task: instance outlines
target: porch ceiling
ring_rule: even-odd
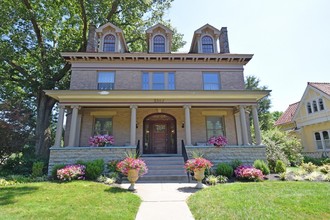
[[[78,104],[83,106],[108,105],[129,105],[133,104],[146,105],[158,105],[156,106],[165,105],[163,106],[176,105],[181,106],[187,104],[201,106],[215,106],[219,105],[230,106],[242,104],[254,104],[259,100],[269,94],[270,90],[259,91],[243,90],[231,90],[209,91],[150,91],[113,90],[109,91],[91,90],[45,90],[47,95],[59,101],[60,103],[70,105]]]

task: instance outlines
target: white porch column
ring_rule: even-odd
[[[190,114],[190,110],[191,106],[189,105],[184,105],[185,113],[185,125],[186,141],[186,145],[191,145],[191,131]]]
[[[136,105],[132,105],[130,106],[131,110],[131,118],[130,133],[131,131],[130,136],[130,145],[133,146],[135,145],[136,141],[136,111],[137,107]]]
[[[261,136],[259,124],[258,114],[257,110],[257,106],[255,105],[253,105],[252,108],[253,122],[254,126],[255,134],[256,145],[260,145],[261,143]]]
[[[54,146],[57,147],[61,147],[61,140],[63,128],[64,115],[65,111],[65,106],[61,105],[59,105],[59,114],[58,118],[56,131],[55,142]]]
[[[70,131],[69,142],[68,147],[69,145],[71,147],[75,145],[75,141],[77,134],[76,136],[77,132],[77,128],[78,114],[79,106],[75,105],[76,106],[72,106],[72,111],[71,120]]]
[[[240,113],[241,125],[242,130],[243,142],[244,145],[248,145],[249,144],[248,140],[248,136],[247,125],[245,111],[244,106],[240,105],[242,106],[239,106]]]

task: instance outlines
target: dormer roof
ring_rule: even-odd
[[[217,43],[221,32],[220,31],[220,30],[216,28],[209,24],[205,24],[205,25],[201,27],[195,31],[193,37],[189,53],[202,53],[201,48],[201,38],[206,35],[210,36],[213,39],[214,45],[213,44],[214,49],[214,53],[217,53],[218,51],[218,47]]]
[[[102,44],[102,39],[103,39],[105,35],[110,34],[108,33],[115,35],[116,38],[119,38],[117,42],[119,45],[120,46],[118,50],[115,51],[118,52],[129,52],[123,32],[120,28],[109,22],[105,24],[96,29],[95,31],[97,35],[101,42]],[[101,53],[102,51],[102,50],[100,51],[100,47],[99,50]]]
[[[171,51],[172,43],[172,39],[173,31],[164,25],[159,23],[155,25],[146,30],[147,39],[148,51],[150,53],[170,53]],[[156,51],[155,45],[156,46],[157,46],[157,41],[161,40],[161,44],[159,45],[158,43],[158,46],[161,46],[162,47],[162,51]],[[156,39],[156,41],[154,41],[156,36],[158,36]]]
[[[173,31],[164,25],[160,23],[157,24],[147,29],[146,32],[148,34],[150,34],[156,31],[158,30],[156,29],[160,29],[164,30],[166,34],[168,34],[173,35]]]

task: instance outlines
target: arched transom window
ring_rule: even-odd
[[[153,43],[154,49],[153,47],[154,51],[155,52],[165,52],[165,38],[161,35],[157,35],[154,38]]]
[[[205,53],[214,53],[213,43],[213,39],[209,36],[204,36],[202,39],[202,52]]]
[[[106,52],[115,52],[115,36],[111,34],[109,34],[104,37],[103,51]]]

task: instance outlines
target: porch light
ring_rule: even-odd
[[[185,123],[183,121],[181,127],[184,128],[185,127]]]

